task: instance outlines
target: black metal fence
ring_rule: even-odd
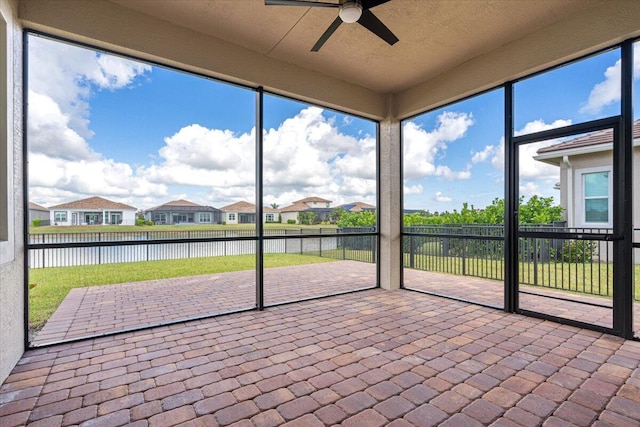
[[[202,257],[226,256],[255,254],[259,242],[254,229],[241,230],[207,230],[71,233],[34,234],[29,236],[29,268],[67,267],[71,266],[135,262]],[[266,229],[262,241],[264,254],[289,254],[312,255],[336,259],[375,262],[377,250],[377,233],[369,227],[364,229],[358,228],[343,229],[329,228],[305,229]]]
[[[409,268],[497,280],[504,280],[504,229],[502,225],[428,225],[405,227],[403,235],[403,254],[404,266]],[[611,262],[613,253],[611,242],[600,240],[526,237],[518,239],[519,279],[521,284],[601,296],[612,296],[613,267]],[[523,226],[519,229],[524,232],[564,233],[581,234],[611,234],[612,229],[569,228],[554,224]],[[640,295],[636,294],[635,299],[640,301]]]
[[[258,239],[254,229],[240,230],[201,230],[34,234],[29,236],[29,268],[38,268],[205,257],[256,254]],[[402,238],[404,266],[409,268],[503,281],[504,265],[504,228],[500,225],[428,225],[405,227]],[[606,296],[612,296],[612,244],[606,241],[526,237],[519,239],[518,255],[520,284]],[[373,263],[377,261],[378,236],[372,227],[351,227],[347,228],[334,228],[266,229],[262,239],[264,254],[292,254],[311,255],[341,260],[352,260]],[[609,234],[611,229],[568,228],[555,225],[521,226],[521,231],[537,231],[580,234]],[[636,293],[634,298],[640,301],[640,294]]]

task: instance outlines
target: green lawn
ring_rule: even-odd
[[[54,312],[71,289],[91,286],[132,282],[157,279],[201,275],[254,269],[256,257],[252,255],[247,255],[138,262],[37,269],[29,269],[29,326],[36,329],[43,325]],[[264,254],[264,263],[270,267],[280,267],[333,261],[332,259],[313,256],[292,254]]]
[[[613,266],[609,263],[583,263],[553,262],[541,263],[519,262],[519,275],[520,283],[531,285],[536,284],[544,289],[551,289],[607,297],[612,297],[612,284]],[[414,269],[462,275],[463,271],[462,257],[439,257],[424,255],[414,255]],[[504,264],[502,259],[491,260],[475,258],[465,258],[464,272],[467,276],[478,277],[485,277],[499,280],[503,279]],[[635,264],[634,282],[636,300],[640,300],[640,264]],[[404,260],[406,268],[410,266],[410,255],[405,254]],[[609,287],[605,286],[608,279]]]

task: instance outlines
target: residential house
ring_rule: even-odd
[[[88,198],[49,207],[51,224],[63,226],[76,225],[115,225],[119,224],[130,225],[135,225],[136,213],[136,208],[122,203],[116,202],[95,196]]]
[[[560,168],[560,180],[555,187],[560,190],[560,200],[568,227],[604,229],[613,227],[613,188],[618,182],[613,172],[613,140],[611,129],[589,134],[539,149],[534,159]],[[633,163],[640,166],[640,120],[635,120],[633,127]],[[634,200],[640,200],[640,171],[637,166],[633,172],[633,184]],[[610,243],[607,251],[601,246],[600,254],[602,259],[611,259],[613,254]],[[640,222],[640,208],[634,206],[633,223],[637,226]],[[635,241],[640,241],[640,229],[635,229],[634,234]],[[635,256],[635,262],[640,264],[640,256]]]
[[[169,202],[146,210],[144,214],[147,221],[151,221],[155,224],[219,224],[222,220],[222,211],[214,207],[201,205],[182,199]]]
[[[240,201],[221,208],[222,214],[222,221],[228,224],[252,224],[256,223],[256,205],[245,201]],[[279,211],[280,210],[265,206],[263,209],[263,222],[279,222]]]
[[[50,224],[50,214],[47,208],[32,202],[29,202],[28,219],[29,225],[33,225],[34,220],[38,220],[39,225],[45,226]]]
[[[376,207],[370,204],[363,202],[353,202],[351,203],[343,204],[339,206],[338,207],[343,209],[348,212],[376,211]]]
[[[330,207],[332,201],[318,197],[308,197],[294,202],[290,205],[285,207],[280,210],[281,220],[282,223],[287,223],[294,220],[297,225],[299,222],[299,213],[313,213],[315,216],[315,222],[321,222],[328,218],[333,208]]]

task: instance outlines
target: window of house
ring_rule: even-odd
[[[582,169],[576,171],[577,176],[576,183],[578,188],[576,196],[580,198],[578,209],[576,213],[577,222],[576,226],[591,227],[612,227],[612,180],[613,174],[610,166],[603,166],[605,167]]]
[[[211,213],[200,213],[199,216],[199,222],[202,223],[210,223],[212,222],[211,217]]]
[[[270,213],[269,213],[267,214],[266,215],[266,222],[273,222],[275,221],[274,214]]]
[[[228,220],[231,221],[235,221],[236,219],[236,214],[234,213],[229,213],[228,216]]]
[[[154,216],[154,222],[158,224],[165,224],[167,221],[167,214],[165,213],[156,213]]]
[[[67,220],[67,212],[65,211],[55,211],[54,214],[54,221],[57,222],[66,222]]]

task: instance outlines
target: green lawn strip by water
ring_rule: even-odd
[[[29,307],[30,327],[37,328],[46,322],[67,295],[71,289],[92,286],[133,282],[149,280],[220,273],[254,269],[256,257],[252,254],[233,256],[166,260],[143,262],[121,263],[81,266],[29,269]],[[335,260],[313,256],[293,254],[264,254],[265,267],[281,267],[334,261]]]

